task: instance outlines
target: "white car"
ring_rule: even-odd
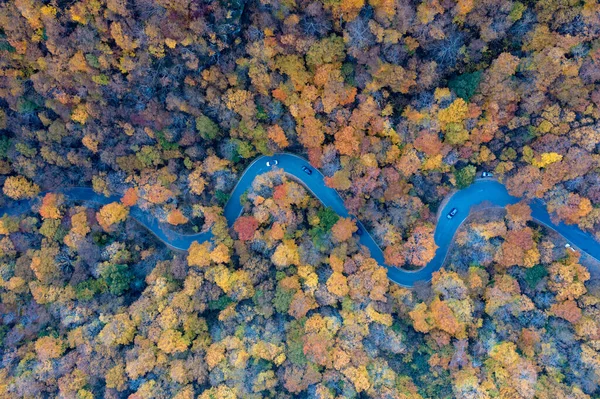
[[[482,172],[482,177],[493,177],[493,173],[491,172],[484,172],[486,171]]]
[[[271,161],[267,161],[266,164],[269,167],[273,166],[278,165],[278,161],[276,160],[269,160]]]
[[[453,208],[447,215],[448,220],[449,219],[451,219],[458,213],[458,209],[457,208]]]

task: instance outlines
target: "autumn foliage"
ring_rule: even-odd
[[[252,216],[240,216],[234,224],[234,229],[238,236],[240,240],[245,241],[251,240],[254,236],[259,224],[257,220]]]
[[[96,214],[96,218],[98,222],[105,230],[109,230],[114,224],[119,223],[125,220],[128,216],[129,212],[128,208],[118,202],[114,202],[109,204],[102,207]]]
[[[124,205],[129,207],[133,206],[137,203],[138,197],[136,190],[133,188],[129,188],[125,193],[121,199],[121,201]]]
[[[357,227],[355,223],[351,219],[345,218],[341,218],[332,226],[332,232],[334,240],[338,242],[342,242],[347,240],[352,237],[353,233],[357,231]]]
[[[214,1],[64,1],[6,0],[0,4],[0,206],[16,214],[0,215],[0,398],[161,398],[194,399],[320,398],[592,399],[600,396],[600,294],[594,265],[534,219],[536,200],[546,204],[554,221],[572,224],[598,238],[600,229],[600,5],[595,1],[440,0]],[[410,289],[390,282],[388,272],[361,247],[353,217],[360,219],[392,267],[416,270],[430,263],[437,250],[434,235],[437,211],[449,193],[472,184],[486,170],[523,201],[502,209],[476,209],[458,231],[442,268]],[[230,192],[251,160],[283,151],[306,155],[310,169],[319,169],[327,186],[336,189],[351,217],[341,218],[323,205],[301,184],[275,167],[255,178],[241,198],[242,216],[231,226],[223,215]],[[171,249],[136,224],[124,224],[131,211],[168,224],[160,233],[211,236],[210,241],[192,243],[187,253]],[[59,193],[85,186],[115,201],[102,206],[89,201],[74,202]]]
[[[205,243],[201,244],[195,241],[190,247],[188,253],[187,261],[190,266],[194,266],[205,267],[210,264],[210,256],[209,243]]]
[[[19,176],[10,176],[4,181],[3,191],[5,195],[13,199],[18,200],[35,197],[39,193],[40,189],[38,185],[29,181],[25,177]]]
[[[179,209],[175,209],[171,211],[167,217],[167,222],[172,225],[177,225],[184,224],[188,222],[188,218],[184,216],[184,214]]]
[[[60,195],[53,193],[47,193],[42,200],[42,205],[40,208],[40,215],[45,219],[60,219],[61,215],[60,207],[62,202],[62,199]]]

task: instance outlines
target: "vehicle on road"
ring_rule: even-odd
[[[303,165],[302,170],[309,175],[313,174],[312,173],[312,170],[306,166],[304,166]]]
[[[278,161],[276,160],[269,160],[271,161],[267,161],[266,164],[269,167],[273,166],[278,165]]]
[[[363,234],[363,230],[360,226],[359,222],[355,216],[350,216],[351,220],[353,221],[357,228],[357,229],[355,232],[356,234],[360,236]]]
[[[449,219],[451,219],[458,213],[458,209],[457,208],[453,208],[447,215],[448,220]]]
[[[568,232],[572,243],[566,246],[567,238],[562,241],[566,251],[585,252],[595,259],[600,260],[600,246],[593,235],[583,231],[573,225],[558,225],[553,222],[545,204],[541,200],[531,201],[532,218],[556,230],[564,236]],[[200,233],[188,235],[167,228],[163,229],[156,218],[134,204],[130,214],[136,221],[155,235],[157,239],[176,250],[188,251],[193,242],[203,243],[213,239],[213,233],[209,230]],[[510,196],[503,184],[493,179],[480,179],[464,190],[469,200],[458,198],[451,203],[461,207],[466,216],[468,209],[467,205],[481,204],[488,201],[494,205],[503,207],[509,204],[518,203],[518,198]],[[450,243],[442,243],[434,258],[423,269],[407,272],[395,267],[388,267],[388,278],[404,287],[413,287],[417,281],[430,281],[433,273],[443,266]],[[265,172],[265,161],[275,159],[271,156],[262,158],[256,163],[252,163],[240,178],[243,184],[237,185],[224,206],[224,215],[229,225],[233,224],[244,208],[242,197],[248,189],[248,177],[253,178]],[[65,197],[72,201],[85,201],[104,206],[120,199],[116,196],[106,197],[97,193],[90,187],[72,187],[59,190]],[[349,215],[341,197],[326,195],[325,187],[317,187],[321,182],[311,177],[298,175],[299,180],[303,183],[314,186],[315,195],[327,207],[336,208]],[[370,235],[368,230],[357,221],[356,225],[362,230],[361,243],[367,247],[374,259],[382,265],[386,266],[384,253]],[[306,160],[291,154],[278,154],[277,159],[282,161],[281,168],[285,170],[292,164],[294,168],[287,171],[297,175],[298,167],[307,169],[312,172]],[[17,215],[30,211],[36,199],[29,199],[4,207],[0,207],[0,214]],[[444,234],[453,236],[461,218],[455,222],[442,222],[435,229],[444,228]],[[449,220],[458,213],[458,208],[445,208]]]
[[[493,177],[493,173],[492,172],[488,172],[484,171],[483,173],[482,171],[482,177]]]

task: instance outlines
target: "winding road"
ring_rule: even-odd
[[[364,233],[359,236],[360,244],[368,248],[373,259],[387,268],[389,279],[402,286],[411,287],[418,281],[430,281],[433,272],[441,268],[444,262],[454,234],[469,214],[471,208],[482,203],[503,207],[518,202],[519,198],[509,195],[504,185],[493,179],[478,179],[470,186],[457,192],[449,198],[441,212],[433,238],[438,248],[433,259],[423,268],[416,271],[403,270],[385,264],[383,252],[361,222],[356,221]],[[267,161],[278,160],[277,167],[304,184],[324,205],[333,209],[339,216],[346,217],[350,216],[342,200],[337,191],[325,185],[323,174],[311,166],[305,158],[285,153],[272,156],[261,156],[254,160],[243,173],[224,208],[224,215],[231,227],[243,210],[240,199],[250,186],[256,176],[269,171],[273,168],[266,165]],[[594,258],[600,261],[600,245],[591,234],[584,232],[574,225],[556,224],[552,222],[544,204],[538,200],[530,202],[533,219],[558,232],[573,245]],[[187,250],[193,241],[204,242],[212,239],[211,231],[189,235],[178,233],[166,228],[147,212],[134,205],[130,210],[130,215],[170,248],[183,251]],[[96,193],[90,188],[71,188],[59,191],[71,200],[88,201],[104,205],[119,200],[118,196],[105,197]],[[33,200],[25,200],[14,203],[10,208],[0,209],[0,215],[6,214],[15,215],[29,211]],[[453,208],[458,208],[458,213],[453,219],[447,219],[446,214]],[[312,170],[312,174],[307,174],[302,168],[306,166]]]

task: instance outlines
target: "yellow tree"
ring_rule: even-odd
[[[32,251],[32,257],[30,267],[37,279],[44,284],[48,284],[61,275],[59,267],[55,259],[59,252],[58,246],[53,246],[43,245],[41,249],[36,251]]]
[[[136,329],[136,325],[131,319],[130,315],[126,313],[121,313],[114,316],[104,327],[100,332],[97,337],[99,341],[108,346],[126,345],[132,342],[135,336]]]
[[[523,202],[518,203],[513,205],[506,205],[507,213],[507,218],[509,223],[509,227],[514,228],[524,228],[527,221],[531,220],[531,209],[527,203]]]
[[[337,296],[342,297],[346,296],[349,292],[348,282],[346,276],[339,272],[333,272],[329,278],[326,283],[328,291]]]
[[[180,331],[172,329],[167,329],[162,332],[160,336],[159,340],[157,344],[158,348],[166,353],[170,354],[185,351],[190,343],[188,339],[184,337]]]
[[[211,257],[210,256],[211,252],[209,248],[209,243],[206,242],[202,244],[197,243],[199,242],[194,241],[191,245],[188,252],[188,258],[187,256],[188,265],[192,266],[205,267],[209,266],[211,261]]]
[[[590,279],[590,273],[586,268],[578,263],[579,258],[578,255],[569,254],[568,258],[563,261],[553,263],[548,270],[550,272],[548,285],[551,290],[556,293],[556,299],[559,301],[576,299],[587,292],[585,282]]]
[[[119,391],[123,391],[126,387],[127,379],[125,373],[124,367],[120,364],[111,368],[106,374],[106,386],[109,388],[113,388]]]
[[[424,266],[434,257],[437,246],[434,241],[433,230],[432,226],[417,226],[414,230],[404,245],[404,256],[409,263],[419,266]]]
[[[219,243],[212,251],[210,255],[210,258],[213,262],[218,263],[229,263],[230,259],[230,252],[228,247],[223,243]]]
[[[96,218],[99,224],[106,230],[110,230],[113,225],[120,222],[124,221],[127,217],[129,213],[129,209],[122,204],[118,202],[113,202],[102,207],[99,212],[96,213]]]
[[[537,374],[535,366],[529,361],[520,357],[516,350],[516,345],[511,342],[502,342],[492,347],[489,353],[489,358],[485,363],[487,368],[494,376],[500,390],[499,397],[506,398],[533,398],[535,393],[534,387],[537,380]]]
[[[291,265],[297,265],[299,262],[299,257],[298,248],[295,242],[291,239],[286,240],[277,247],[271,259],[276,266],[284,267]]]
[[[401,66],[389,63],[380,63],[379,67],[378,67],[373,75],[373,81],[367,85],[367,90],[372,91],[376,91],[384,87],[389,87],[394,92],[406,94],[416,83],[416,73],[413,71],[405,69]]]
[[[71,216],[71,224],[72,228],[64,239],[65,244],[71,247],[75,247],[80,240],[88,234],[91,230],[88,224],[88,220],[87,215],[85,209]]]
[[[11,176],[6,179],[4,184],[3,189],[4,194],[13,199],[18,200],[36,197],[35,196],[39,193],[40,189],[38,185],[29,181],[23,176]]]
[[[335,148],[339,151],[341,155],[348,155],[350,156],[358,154],[360,149],[360,136],[358,132],[351,126],[346,126],[338,131],[335,135]]]
[[[35,343],[35,349],[39,359],[43,361],[60,357],[64,351],[65,347],[63,343],[59,338],[55,338],[50,336],[46,336],[38,339]]]
[[[57,194],[53,193],[47,193],[42,200],[42,205],[40,208],[39,212],[43,219],[60,219],[61,215],[60,207],[62,203],[62,197]]]
[[[282,128],[278,125],[272,125],[267,130],[268,138],[274,142],[278,146],[281,148],[286,148],[289,144],[288,140]]]
[[[203,171],[202,168],[198,167],[191,172],[188,177],[188,184],[192,193],[198,195],[202,194],[208,182],[202,176]]]

